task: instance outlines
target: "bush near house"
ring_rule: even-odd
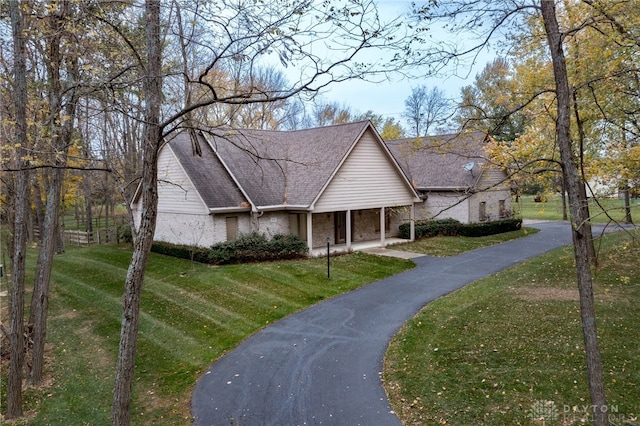
[[[270,240],[263,234],[253,232],[251,233],[242,235],[235,240],[219,243],[212,246],[210,252],[210,258],[209,262],[215,264],[231,264],[302,258],[306,256],[308,249],[306,243],[298,237],[290,234],[276,234]]]
[[[501,220],[483,223],[473,223],[462,225],[457,235],[471,237],[479,237],[497,234],[519,230],[522,225],[522,218],[509,218]]]
[[[245,234],[234,240],[215,244],[210,249],[184,245],[179,245],[163,242],[155,242],[152,247],[152,251],[157,253],[185,259],[192,259],[198,262],[218,265],[292,259],[304,258],[308,251],[306,243],[298,237],[290,234],[276,234],[269,240],[264,234],[254,233]]]
[[[455,219],[421,220],[415,222],[415,239],[439,236],[456,236],[479,237],[514,231],[520,229],[522,224],[522,219],[518,218],[508,218],[503,220],[481,223],[477,223],[463,224]],[[410,238],[410,223],[405,223],[400,226],[400,238]]]
[[[210,263],[210,250],[207,248],[183,245],[178,245],[165,242],[154,242],[150,251],[160,254],[182,259],[192,260],[204,264]]]

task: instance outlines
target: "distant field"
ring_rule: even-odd
[[[557,220],[562,220],[562,201],[560,195],[547,195],[547,202],[534,202],[533,196],[521,196],[516,204],[515,199],[512,204],[516,214],[521,216],[526,219]],[[624,207],[624,201],[616,199],[591,199],[589,204],[592,221],[598,223],[608,223],[612,218],[617,221],[624,221],[625,216]],[[632,212],[632,219],[637,223],[640,219],[640,199],[631,200]]]

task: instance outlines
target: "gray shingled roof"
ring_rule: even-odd
[[[367,121],[296,131],[236,130],[210,129],[205,135],[209,143],[205,150],[203,145],[203,161],[184,159],[184,155],[191,155],[190,140],[186,132],[181,134],[179,145],[184,148],[181,152],[181,163],[193,165],[187,169],[190,176],[200,176],[193,181],[200,193],[215,206],[220,206],[224,195],[234,203],[240,201],[239,192],[221,189],[231,184],[224,178],[221,167],[223,163],[239,184],[252,203],[260,207],[289,205],[306,207],[310,206],[359,137],[371,123]],[[215,154],[210,147],[219,155],[214,160]],[[213,184],[220,181],[225,185]],[[237,189],[234,183],[232,188]]]
[[[486,161],[483,147],[486,136],[480,132],[456,134],[392,140],[384,141],[405,173],[416,189],[423,191],[432,190],[462,190],[474,187]],[[465,170],[465,165],[473,163],[471,171]]]
[[[251,207],[247,200],[211,148],[204,140],[200,141],[202,156],[194,155],[190,136],[188,132],[181,132],[168,142],[168,146],[175,155],[202,198],[208,209],[238,207]]]

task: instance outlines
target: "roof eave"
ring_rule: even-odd
[[[418,187],[417,190],[421,192],[462,192],[469,191],[471,187],[467,186],[463,187]]]
[[[294,205],[285,204],[281,205],[274,205],[260,206],[256,206],[256,211],[262,211],[266,212],[271,211],[280,211],[285,210],[289,211],[294,210],[300,211],[301,210],[307,211],[311,210],[309,205]]]
[[[243,206],[234,206],[232,207],[210,208],[209,209],[209,213],[212,214],[220,214],[233,213],[248,212],[252,210],[251,207]]]

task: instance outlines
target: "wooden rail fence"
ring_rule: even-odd
[[[65,239],[68,244],[84,245],[88,245],[93,243],[93,234],[85,231],[73,230],[65,230],[64,233]]]
[[[85,245],[111,243],[119,243],[123,241],[119,233],[120,227],[111,227],[107,228],[102,228],[90,233],[85,231],[75,230],[64,230],[64,244]],[[40,236],[38,228],[34,228],[32,232],[34,241],[39,241]]]

